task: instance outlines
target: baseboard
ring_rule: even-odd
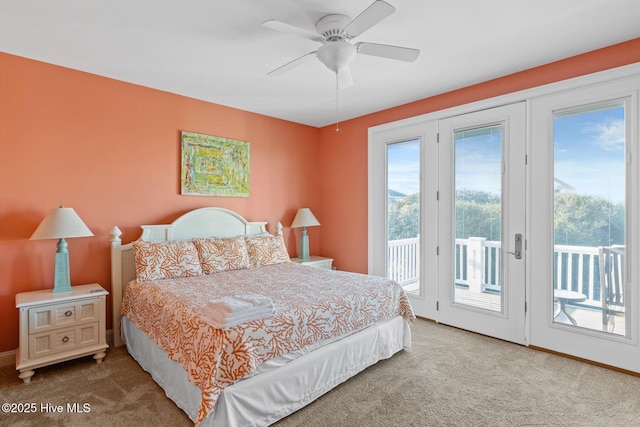
[[[640,378],[640,372],[637,372],[620,368],[602,363],[579,357],[559,352],[541,347],[530,345],[529,348],[534,350],[552,354],[583,362],[589,364],[596,366],[614,371],[620,372],[625,374]]]
[[[14,349],[13,351],[9,351],[0,353],[0,367],[4,367],[13,365],[14,366],[15,366],[16,356],[16,352]]]

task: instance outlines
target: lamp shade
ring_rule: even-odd
[[[31,240],[46,239],[67,238],[93,236],[93,234],[73,209],[68,207],[60,206],[59,208],[55,208],[50,211],[40,224],[31,237]]]
[[[314,226],[319,226],[320,224],[309,208],[300,208],[297,213],[291,225],[292,228],[296,228]]]
[[[45,239],[59,239],[55,256],[54,285],[53,292],[69,292],[73,290],[70,285],[69,268],[69,254],[68,254],[66,238],[93,236],[93,234],[72,208],[61,207],[55,208],[50,211],[32,235],[30,240]]]

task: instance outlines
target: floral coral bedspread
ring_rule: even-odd
[[[123,299],[122,314],[135,324],[172,358],[184,367],[190,380],[202,390],[202,398],[196,425],[213,412],[217,399],[225,387],[248,375],[263,362],[293,351],[362,329],[376,322],[400,315],[412,323],[415,317],[406,294],[397,283],[380,277],[314,268],[291,263],[283,263],[256,268],[218,273],[204,276],[141,282],[133,281],[128,285]],[[227,330],[216,329],[202,320],[199,314],[210,299],[248,293],[258,293],[272,298],[276,308],[276,315],[236,326]]]

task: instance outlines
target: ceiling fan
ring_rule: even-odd
[[[367,42],[349,43],[352,39],[356,38],[391,14],[395,12],[395,8],[385,1],[377,0],[354,19],[342,14],[330,14],[318,19],[315,32],[276,20],[269,20],[263,23],[265,27],[278,31],[298,36],[322,43],[317,50],[306,54],[267,73],[270,77],[280,75],[304,63],[315,56],[330,70],[336,74],[337,84],[341,89],[353,85],[349,64],[359,53],[409,62],[415,61],[421,52],[417,49]]]

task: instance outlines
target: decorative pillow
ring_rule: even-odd
[[[203,273],[208,274],[219,272],[226,271],[250,268],[251,266],[244,237],[237,237],[233,238],[202,238],[194,239],[193,241],[197,249]]]
[[[182,241],[170,242],[156,242],[134,241],[133,246],[136,268],[137,279],[143,281],[147,281],[171,278],[196,276],[200,276],[203,274],[197,251],[195,245],[191,242]]]
[[[258,236],[246,237],[247,247],[250,261],[252,267],[256,267],[286,262],[290,262],[290,260],[282,234],[272,235],[268,234]]]

